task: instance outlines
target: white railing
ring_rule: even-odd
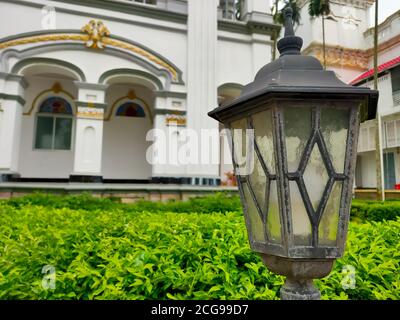
[[[393,94],[393,105],[395,106],[399,106],[400,104],[400,90],[396,91],[394,91]]]

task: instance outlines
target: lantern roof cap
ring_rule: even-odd
[[[266,101],[270,98],[278,96],[282,98],[300,97],[320,96],[332,98],[346,96],[350,99],[356,97],[365,98],[368,102],[362,121],[375,118],[378,95],[378,91],[363,87],[354,87],[345,83],[338,79],[333,71],[324,70],[324,68],[316,57],[301,55],[300,51],[303,42],[301,38],[294,35],[292,19],[292,11],[290,7],[284,11],[285,19],[285,35],[277,44],[278,49],[281,54],[279,58],[261,68],[256,75],[254,81],[244,87],[240,96],[228,104],[224,104],[217,108],[209,112],[209,116],[219,121],[226,116],[221,117],[222,115],[233,114],[242,110],[243,105],[251,101],[262,99]]]

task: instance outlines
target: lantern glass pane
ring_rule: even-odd
[[[343,182],[336,181],[334,184],[331,192],[325,209],[320,222],[319,227],[319,245],[324,246],[335,246],[336,244],[340,206],[342,187]]]
[[[234,162],[236,169],[236,174],[240,175],[244,175],[245,173],[247,154],[246,150],[247,146],[246,135],[247,124],[247,120],[248,119],[244,118],[237,121],[231,122],[232,131]]]
[[[311,107],[305,107],[298,105],[300,106],[289,108],[284,108],[285,128],[285,133],[287,156],[288,168],[289,172],[296,172],[305,147],[311,135],[312,129],[312,111]]]
[[[256,198],[258,204],[260,209],[264,212],[265,212],[265,199],[267,180],[268,179],[263,168],[262,167],[261,163],[256,153],[255,152],[253,153],[254,159],[254,166],[249,178],[249,181]]]
[[[350,114],[350,110],[348,108],[342,109],[331,107],[325,107],[321,109],[321,124],[320,126],[322,134],[333,164],[334,168],[337,173],[344,173],[344,166],[347,142],[347,138]]]
[[[281,232],[280,214],[278,198],[277,189],[277,185],[276,180],[272,180],[270,186],[270,193],[269,208],[267,218],[267,232],[270,242],[279,244],[282,243]]]
[[[297,183],[294,181],[289,181],[290,193],[291,208],[292,224],[294,240],[294,245],[311,245],[312,235],[312,228],[311,223],[306,210],[300,193],[298,187]]]
[[[247,215],[246,215],[248,231],[253,241],[261,242],[265,242],[264,224],[261,218],[260,214],[254,201],[250,190],[247,183],[243,183],[242,186],[245,203],[247,210]]]
[[[258,146],[263,159],[270,174],[275,174],[275,156],[273,140],[272,112],[272,110],[270,109],[265,111],[257,113],[252,116],[252,122],[254,130],[255,139]]]
[[[329,178],[328,173],[317,144],[314,144],[312,151],[305,170],[303,176],[304,182],[306,186],[309,197],[314,209],[317,210],[319,204],[322,197]]]

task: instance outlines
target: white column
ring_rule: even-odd
[[[252,33],[252,54],[253,76],[257,75],[256,74],[261,68],[272,60],[272,53],[271,49],[273,45],[270,36],[268,35],[257,33]]]
[[[243,14],[245,15],[252,12],[266,13],[270,13],[271,12],[270,8],[272,7],[272,2],[267,0],[245,0],[242,7]]]
[[[102,175],[102,156],[103,134],[103,127],[105,103],[105,91],[107,86],[96,84],[92,84],[76,82],[79,90],[77,105],[77,114],[75,136],[75,145],[74,164],[73,171],[71,175],[71,181],[77,182],[81,181],[88,182],[96,182],[101,181]]]
[[[217,6],[220,1],[214,0],[188,0],[188,75],[187,79],[188,93],[187,116],[187,128],[195,130],[200,135],[202,130],[214,130],[218,133],[218,122],[208,117],[207,113],[217,106],[216,62],[217,36]],[[215,178],[219,177],[219,164],[217,159],[217,164],[207,163],[192,164],[188,166],[188,174],[194,177],[206,177]],[[219,139],[214,139],[213,143],[201,142],[202,148],[199,154],[203,156],[208,156],[211,160],[211,153],[215,158],[219,159],[219,143]]]
[[[19,152],[20,148],[21,130],[23,107],[25,103],[24,96],[24,91],[27,85],[24,79],[20,76],[2,73],[0,76],[0,173],[7,175],[17,175],[18,173]]]

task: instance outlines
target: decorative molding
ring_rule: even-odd
[[[50,93],[60,94],[61,93],[67,96],[72,102],[75,100],[72,94],[68,92],[63,89],[60,83],[56,82],[55,82],[51,88],[43,91],[38,94],[33,101],[31,106],[29,110],[28,111],[23,113],[23,115],[31,115],[37,104],[39,100],[40,99],[44,96],[49,94]],[[73,102],[71,105],[74,106]]]
[[[353,6],[359,8],[365,9],[375,3],[375,0],[330,0],[331,4],[344,5],[348,5]],[[309,0],[297,0],[297,3],[300,8],[302,8],[305,4],[309,2]]]
[[[158,115],[169,115],[167,114],[176,115],[186,115],[186,110],[182,110],[166,108],[167,109],[155,109],[155,114]]]
[[[98,82],[100,84],[104,84],[108,78],[109,78],[116,75],[129,75],[142,77],[150,81],[151,82],[153,82],[156,87],[156,90],[162,90],[164,87],[163,83],[157,77],[152,74],[145,72],[141,70],[131,69],[123,68],[125,69],[115,69],[107,71],[100,76]]]
[[[164,91],[156,91],[155,94],[156,97],[169,98],[173,98],[186,99],[187,95],[187,93],[186,92],[182,92]]]
[[[3,79],[7,81],[17,81],[25,90],[29,85],[28,83],[23,76],[12,73],[0,72],[0,79]]]
[[[92,34],[75,33],[51,32],[44,34],[28,35],[30,34],[22,34],[15,37],[9,37],[5,39],[0,39],[0,50],[21,45],[32,44],[44,42],[66,42],[75,41],[83,43],[92,48],[103,48],[106,46],[114,47],[134,53],[167,70],[171,75],[174,82],[182,83],[181,72],[169,62],[165,61],[149,50],[133,43],[124,40],[120,38],[108,36],[104,29],[101,36],[98,34],[100,31],[96,29],[98,31],[90,31]],[[85,27],[81,30],[88,32]],[[96,28],[99,26],[96,23]],[[97,32],[98,35],[93,34]]]
[[[326,45],[326,62],[327,66],[333,66],[350,68],[364,71],[368,69],[368,57],[365,50],[345,48],[340,46],[334,46]],[[321,43],[312,42],[307,48],[303,50],[302,54],[306,55],[310,55],[316,57],[323,64],[323,47]]]
[[[81,31],[88,34],[89,39],[85,43],[88,48],[99,49],[104,49],[103,38],[110,35],[110,31],[109,30],[104,24],[101,20],[92,20],[82,28]]]
[[[104,109],[102,108],[91,107],[87,106],[89,107],[78,107],[77,116],[77,118],[91,119],[98,120],[103,120],[104,118]]]
[[[395,46],[400,46],[400,34],[399,34],[394,37],[382,43],[378,44],[378,52],[384,51],[389,49]],[[373,55],[373,48],[369,48],[371,49],[366,50],[366,54],[368,58],[371,58]]]
[[[167,127],[168,126],[174,126],[172,125],[179,126],[186,126],[187,122],[186,119],[186,115],[167,114],[165,117]]]
[[[80,89],[89,89],[94,90],[105,91],[109,86],[109,85],[98,83],[91,83],[78,81],[74,81],[75,85]]]
[[[21,75],[17,75],[20,71],[22,69],[27,65],[44,63],[45,64],[50,64],[67,68],[70,71],[74,72],[81,81],[86,81],[86,78],[82,70],[73,64],[65,61],[51,58],[35,57],[31,57],[33,58],[27,58],[20,61],[15,64],[12,68],[11,72],[15,74],[18,76],[22,77]],[[0,45],[1,47],[1,42]]]
[[[12,100],[16,101],[23,106],[25,105],[26,101],[25,99],[18,95],[7,94],[5,93],[0,93],[0,99],[7,100]],[[2,109],[1,111],[3,111]]]
[[[77,108],[81,107],[86,108],[86,107],[91,108],[96,108],[105,109],[107,106],[107,104],[103,103],[87,101],[82,101],[76,100],[75,103]]]
[[[153,18],[159,20],[164,20],[177,23],[185,24],[187,21],[187,14],[181,13],[165,10],[152,6],[144,6],[139,3],[139,5],[131,1],[120,1],[98,0],[54,0],[57,2],[70,3],[80,5],[80,6],[85,5],[91,7],[125,13],[137,15],[142,17],[146,17]]]
[[[105,119],[105,121],[109,121],[113,115],[115,108],[124,100],[133,102],[138,101],[141,106],[144,106],[145,112],[148,117],[149,117],[151,124],[153,124],[153,114],[150,107],[149,106],[144,100],[136,96],[136,94],[134,90],[130,90],[127,94],[127,95],[118,99],[114,102],[108,115]]]

